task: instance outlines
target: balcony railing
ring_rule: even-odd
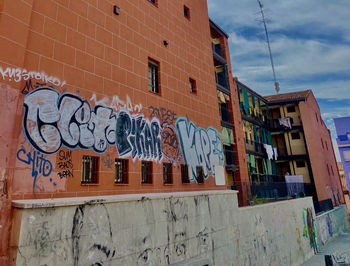
[[[300,197],[310,196],[314,196],[315,192],[314,185],[309,183],[296,183],[274,182],[235,182],[233,188],[234,189],[238,189],[247,186],[249,186],[251,194],[252,199],[257,198],[257,199],[276,200],[281,200]]]
[[[245,139],[246,147],[247,150],[250,151],[261,153],[265,152],[264,151],[263,144],[247,139]]]

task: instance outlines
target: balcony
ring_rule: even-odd
[[[217,85],[221,86],[222,87],[227,90],[229,90],[228,81],[227,82],[227,77],[224,72],[225,71],[218,73],[216,73],[216,81]]]
[[[220,108],[221,120],[227,123],[232,124],[233,124],[232,121],[232,111],[228,109],[228,108],[221,105],[220,104]]]
[[[247,139],[245,139],[246,146],[246,150],[252,152],[258,153],[260,154],[264,154],[264,151],[263,144]]]
[[[212,44],[213,54],[214,60],[215,60],[221,63],[221,64],[225,64],[227,63],[221,48],[221,45],[219,44]]]
[[[238,159],[233,150],[225,149],[224,150],[225,158],[225,162],[226,170],[231,171],[236,171],[238,168]]]

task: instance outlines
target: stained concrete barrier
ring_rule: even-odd
[[[211,265],[299,265],[313,255],[313,251],[305,234],[305,224],[303,214],[305,208],[313,209],[312,198],[304,198],[249,207],[238,208],[236,191],[204,191],[162,194],[124,195],[88,198],[73,198],[42,200],[13,201],[14,215],[14,222],[11,235],[11,255],[13,263],[19,265],[172,265],[191,265],[200,262]]]
[[[317,236],[317,244],[319,248],[325,245],[327,242],[336,237],[341,233],[346,231],[350,229],[349,226],[349,222],[347,218],[346,205],[340,205],[329,211],[320,214],[316,216]]]

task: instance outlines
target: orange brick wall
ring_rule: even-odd
[[[340,178],[334,154],[333,147],[329,131],[322,120],[319,108],[315,98],[311,93],[305,102],[300,102],[299,107],[308,151],[318,198],[319,201],[328,199],[332,199],[334,205],[338,205],[340,203],[335,202],[335,198],[333,195],[333,191],[337,191],[340,197],[340,201],[343,202],[343,194],[340,181]],[[322,148],[321,138],[324,144]],[[328,174],[327,165],[329,169],[330,174]]]
[[[141,185],[141,160],[129,158],[129,185],[114,185],[114,159],[119,157],[116,146],[110,144],[106,152],[97,153],[90,149],[71,148],[61,147],[62,152],[72,151],[71,166],[73,177],[59,178],[61,157],[58,151],[51,154],[37,153],[43,163],[50,162],[52,169],[49,176],[44,176],[44,169],[33,168],[28,158],[38,151],[29,142],[22,126],[24,113],[24,101],[36,87],[49,86],[61,96],[65,93],[74,95],[90,104],[92,110],[96,105],[113,106],[118,113],[126,102],[131,115],[142,115],[150,121],[155,117],[161,122],[164,113],[173,114],[172,118],[185,118],[199,129],[207,130],[210,126],[220,131],[220,122],[215,83],[207,6],[204,0],[185,1],[190,10],[190,19],[185,18],[183,12],[184,1],[159,1],[156,6],[146,0],[124,0],[119,2],[104,0],[3,0],[2,4],[0,26],[0,64],[3,74],[7,68],[15,68],[44,73],[53,79],[44,81],[39,76],[26,80],[0,74],[2,100],[1,113],[8,117],[1,132],[2,141],[6,144],[1,146],[1,152],[6,155],[6,160],[1,160],[0,170],[4,172],[8,183],[8,194],[12,199],[79,196],[126,193],[219,189],[225,189],[225,186],[216,186],[215,180],[210,174],[203,184],[182,184],[180,176],[180,164],[183,160],[179,146],[172,152],[180,155],[173,158],[174,185],[163,185],[162,163],[169,161],[166,157],[153,161],[153,185]],[[99,185],[81,185],[82,155],[99,156]],[[159,61],[160,71],[160,95],[148,91],[148,58]],[[191,93],[189,89],[189,78],[196,80],[197,94]],[[120,16],[113,14],[113,4],[120,6]],[[172,119],[171,124],[175,128],[176,119]],[[38,175],[34,186],[35,169]],[[163,45],[163,41],[168,41],[168,46]]]

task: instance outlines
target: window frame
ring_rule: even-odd
[[[301,139],[301,137],[300,132],[296,131],[297,132],[291,132],[291,139],[294,140]],[[296,136],[293,134],[298,134],[298,138],[293,137],[293,135]]]
[[[191,15],[190,8],[188,6],[184,5],[184,17],[189,20],[191,20]]]
[[[163,163],[163,184],[166,185],[172,185],[173,183],[173,173],[172,164],[170,163]]]
[[[305,161],[301,160],[296,160],[296,168],[305,168],[306,166],[306,165]],[[302,166],[299,164],[302,163]]]
[[[153,59],[149,57],[148,60],[148,91],[155,94],[160,95],[160,65],[159,61]],[[156,74],[156,75],[154,78],[153,75]],[[156,69],[155,71],[153,70]]]
[[[94,185],[98,184],[99,180],[99,157],[95,156],[83,155],[82,160],[81,179],[81,184],[84,185]],[[86,169],[87,166],[90,169]]]
[[[147,185],[153,184],[153,165],[151,161],[141,161],[141,184],[149,184]],[[146,175],[146,179],[144,179],[144,175]],[[145,167],[147,168],[144,170],[144,166]],[[145,173],[144,171],[148,171]],[[149,171],[151,172],[148,172]]]
[[[294,105],[290,106],[287,106],[287,113],[295,113],[296,111],[296,109]],[[289,110],[293,109],[292,110],[292,111]]]
[[[182,184],[190,184],[190,179],[188,169],[189,169],[187,164],[181,164],[181,180]]]
[[[196,166],[196,179],[198,184],[204,184],[204,179],[205,179],[204,175],[204,171],[203,166]]]
[[[147,2],[148,2],[157,7],[158,7],[158,0],[147,0]]]
[[[114,183],[118,185],[123,185],[128,184],[128,178],[129,160],[125,159],[115,159],[115,179]],[[117,170],[117,162],[121,162],[121,167],[123,172],[122,173],[122,178],[120,182],[117,182],[117,175],[118,177]]]
[[[190,90],[191,93],[193,94],[197,94],[197,87],[196,80],[192,78],[189,78]]]

